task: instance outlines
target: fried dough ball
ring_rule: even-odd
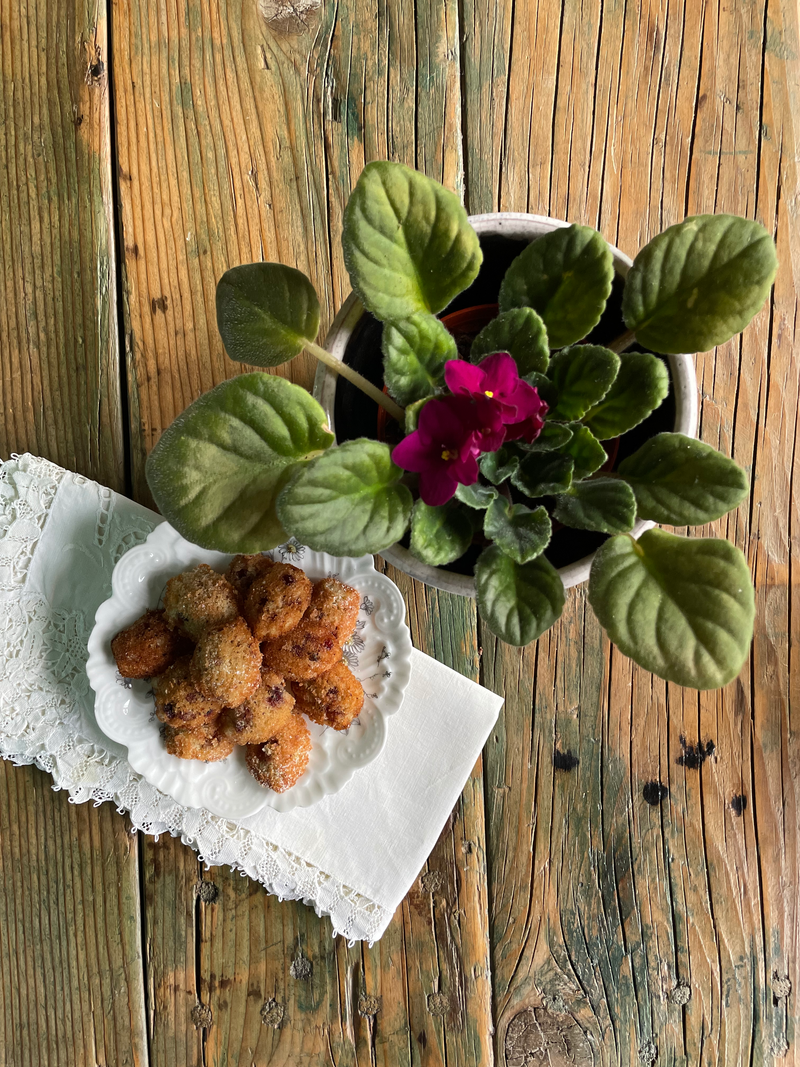
[[[261,785],[281,793],[292,787],[304,773],[308,764],[311,750],[311,738],[305,722],[300,715],[294,714],[275,737],[259,745],[248,745],[246,752],[246,762],[251,774]]]
[[[120,675],[126,678],[144,679],[160,674],[190,647],[187,640],[170,628],[163,610],[149,610],[129,627],[119,633],[112,639],[111,647]]]
[[[344,662],[340,662],[329,671],[319,677],[303,682],[296,682],[294,686],[297,710],[304,713],[313,721],[340,731],[347,730],[363,706],[364,696],[362,685]]]
[[[235,748],[234,742],[219,731],[215,723],[211,722],[194,728],[176,728],[166,724],[162,729],[166,748],[169,753],[182,759],[214,762],[225,759]]]
[[[275,736],[291,717],[295,702],[293,695],[284,688],[282,677],[266,668],[261,671],[261,683],[254,693],[237,707],[230,707],[224,711],[220,721],[222,731],[238,745],[250,745],[262,743]]]
[[[275,640],[264,642],[263,648],[265,664],[284,677],[292,681],[300,681],[314,678],[332,669],[341,657],[341,648],[332,632],[323,624],[303,619],[296,628],[286,635]]]
[[[205,564],[201,564],[195,568],[171,578],[167,583],[164,596],[164,605],[167,619],[173,627],[184,632],[196,641],[206,629],[231,621],[239,615],[239,607],[236,592],[227,579]]]
[[[226,575],[227,579],[236,590],[243,604],[254,580],[262,576],[274,565],[274,561],[267,556],[260,554],[239,554],[233,558]]]
[[[224,706],[224,702],[207,696],[201,692],[191,676],[192,657],[187,655],[180,658],[163,673],[153,680],[156,716],[162,722],[183,728],[199,726],[210,721],[215,721]]]
[[[192,677],[198,688],[207,696],[223,701],[226,706],[236,707],[248,698],[259,686],[262,658],[259,646],[243,618],[238,618],[221,626],[205,631],[199,640],[192,658]]]
[[[315,583],[309,607],[305,615],[306,619],[324,624],[342,644],[348,641],[352,636],[356,626],[360,604],[360,594],[354,589],[331,576]]]
[[[289,564],[275,563],[265,574],[254,581],[246,597],[244,615],[255,637],[260,641],[278,638],[294,629],[300,621],[310,602],[313,585],[303,571]]]

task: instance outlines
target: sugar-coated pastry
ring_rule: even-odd
[[[332,632],[321,623],[310,621],[303,619],[296,628],[284,636],[274,640],[265,642],[262,647],[265,665],[293,682],[313,678],[330,670],[341,657],[341,648]]]
[[[239,615],[239,607],[236,591],[226,578],[203,563],[195,568],[171,578],[167,583],[164,596],[164,605],[167,618],[172,626],[183,632],[196,641],[206,629],[231,621]]]
[[[116,635],[111,642],[111,647],[120,675],[127,678],[145,679],[160,674],[191,647],[187,640],[170,627],[163,610],[149,610],[130,626]]]
[[[308,765],[311,749],[311,738],[305,722],[300,715],[294,714],[275,737],[259,745],[249,745],[246,750],[246,762],[251,774],[261,785],[281,794],[296,784]]]
[[[180,658],[163,673],[153,679],[156,715],[161,722],[181,727],[191,727],[216,719],[224,706],[224,702],[210,697],[201,692],[191,675],[192,658],[188,655]]]
[[[303,571],[289,564],[276,563],[252,583],[245,601],[244,616],[254,635],[260,641],[277,638],[293,630],[300,621],[310,602],[313,585]]]
[[[169,753],[182,759],[199,760],[206,762],[215,762],[226,758],[235,748],[234,742],[222,734],[214,721],[192,728],[178,728],[168,725],[161,727],[166,748]]]
[[[347,730],[363,706],[364,696],[362,685],[344,662],[339,662],[329,671],[316,678],[307,681],[294,683],[297,711],[303,712],[313,721],[337,730]]]
[[[234,557],[228,569],[226,577],[236,590],[243,605],[253,581],[262,576],[274,565],[274,561],[267,556],[259,553],[255,554],[239,554]]]
[[[226,706],[237,706],[249,697],[260,685],[262,658],[260,648],[243,618],[239,617],[216,628],[206,630],[199,639],[192,660],[192,676],[198,688],[206,695],[223,701]]]
[[[360,604],[360,595],[355,589],[332,577],[328,577],[315,583],[310,602],[304,618],[324,624],[342,644],[351,638],[356,626]]]
[[[226,708],[220,719],[221,729],[239,745],[249,745],[261,743],[275,736],[291,717],[295,702],[295,698],[284,686],[282,677],[266,668],[261,671],[261,683],[254,693],[237,707]]]

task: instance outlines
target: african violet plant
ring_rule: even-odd
[[[228,354],[234,360],[272,369],[306,350],[360,387],[399,421],[406,436],[395,446],[367,437],[335,446],[321,407],[307,391],[278,376],[252,372],[225,382],[198,399],[166,430],[147,463],[148,482],[163,514],[185,537],[204,547],[233,553],[266,550],[291,537],[336,556],[380,552],[410,533],[410,550],[423,561],[442,566],[460,557],[476,537],[486,544],[474,566],[479,610],[492,632],[515,646],[532,642],[559,618],[565,598],[561,579],[544,554],[556,524],[610,535],[594,557],[587,596],[601,623],[624,654],[665,679],[702,689],[723,685],[738,674],[752,638],[754,595],[744,555],[726,540],[683,537],[654,528],[636,540],[629,534],[637,517],[675,526],[699,525],[718,518],[741,502],[749,486],[739,466],[709,446],[677,433],[659,433],[610,473],[604,443],[630,431],[665,400],[670,380],[661,354],[707,350],[743,330],[767,296],[777,268],[774,242],[760,224],[728,215],[694,217],[668,229],[642,249],[625,280],[622,310],[628,332],[609,347],[581,342],[599,322],[612,289],[612,253],[599,233],[580,224],[557,229],[530,244],[510,266],[499,289],[499,314],[477,335],[465,360],[437,315],[475,279],[482,261],[481,246],[458,199],[438,184],[399,164],[379,162],[366,166],[344,211],[343,250],[354,291],[383,326],[384,393],[316,344],[321,309],[311,282],[298,270],[272,262],[246,265],[226,271],[217,288],[217,323]],[[624,352],[634,340],[650,351]]]

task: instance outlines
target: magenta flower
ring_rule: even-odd
[[[460,397],[443,397],[431,400],[422,407],[419,417],[418,428],[395,447],[392,454],[393,461],[403,469],[418,473],[420,495],[424,503],[433,506],[444,504],[454,495],[458,484],[473,485],[478,479],[477,455],[483,450],[476,431],[475,406],[470,400]]]
[[[544,416],[548,409],[535,388],[520,379],[515,361],[508,353],[493,353],[476,365],[459,360],[448,361],[445,366],[445,382],[453,394],[470,397],[476,404],[483,451],[495,451],[504,441],[522,438],[531,443],[539,434],[544,424]]]

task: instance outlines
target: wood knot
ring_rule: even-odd
[[[432,893],[440,889],[443,883],[443,878],[441,872],[433,870],[423,874],[420,880],[423,890]]]
[[[651,806],[657,806],[665,799],[669,796],[669,788],[659,781],[654,780],[645,784],[642,790],[643,799]]]
[[[683,1006],[687,1004],[691,998],[691,989],[686,983],[678,983],[672,990],[669,995],[670,1002],[679,1006]]]
[[[309,30],[320,9],[322,0],[259,0],[259,9],[268,26],[274,31],[287,35],[296,35],[301,34]]]
[[[294,979],[302,981],[307,981],[311,979],[313,972],[313,966],[309,958],[300,950],[295,957],[290,967],[290,974]]]
[[[264,1002],[260,1010],[261,1019],[263,1024],[276,1029],[280,1028],[285,1012],[285,1007],[274,998],[270,998]]]
[[[446,1015],[449,1007],[448,997],[444,993],[438,992],[427,995],[427,1010],[431,1015],[440,1017]]]
[[[743,794],[733,795],[731,802],[731,807],[733,814],[737,817],[741,817],[743,814],[747,806],[747,797]]]
[[[791,993],[792,987],[791,981],[787,975],[779,975],[778,971],[773,971],[771,982],[771,986],[773,995],[776,1000],[787,999]]]
[[[191,1011],[190,1018],[196,1029],[202,1028],[207,1029],[212,1025],[212,1011],[208,1006],[198,1002]]]
[[[570,771],[579,765],[579,759],[568,749],[565,753],[556,748],[553,755],[553,765],[556,770]]]
[[[201,902],[211,904],[217,901],[219,893],[218,887],[213,882],[206,880],[202,880],[195,885],[195,893]]]
[[[712,740],[702,741],[695,743],[688,742],[684,736],[680,736],[681,754],[677,759],[676,763],[691,770],[699,770],[704,762],[715,754],[715,744]]]
[[[639,1048],[638,1055],[639,1062],[645,1067],[651,1067],[656,1062],[658,1054],[657,1046],[653,1040],[649,1039]]]
[[[595,1061],[588,1039],[576,1021],[567,1013],[556,1013],[544,1006],[525,1008],[512,1018],[505,1033],[504,1050],[506,1067],[527,1067],[534,1064],[546,1064],[550,1067],[592,1067]]]
[[[363,1017],[373,1017],[378,1014],[381,1008],[381,997],[370,995],[366,995],[362,993],[359,997],[358,1006],[358,1013]]]

